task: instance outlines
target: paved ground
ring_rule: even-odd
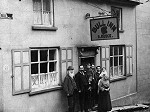
[[[150,104],[149,106],[148,104],[149,108],[148,109],[136,110],[129,110],[127,111],[128,110],[120,111],[113,111],[116,112],[150,112]],[[92,112],[98,112],[96,111],[89,111]]]

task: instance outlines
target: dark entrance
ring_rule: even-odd
[[[78,48],[78,53],[79,61],[79,65],[83,65],[85,68],[86,70],[87,64],[94,64],[95,66],[95,58],[98,52],[97,51],[98,47],[96,46],[81,46],[79,47]]]
[[[81,60],[80,64],[81,62],[81,66],[82,64],[86,69],[86,65],[90,63],[90,64],[94,64],[95,66],[95,57],[81,57],[80,61]]]

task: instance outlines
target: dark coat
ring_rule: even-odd
[[[68,75],[67,74],[64,80],[63,87],[63,88],[67,95],[68,96],[74,95],[73,94],[75,89],[77,89],[76,83],[75,80]]]
[[[77,85],[78,90],[82,92],[83,91],[85,91],[85,89],[88,89],[84,87],[88,87],[89,83],[88,81],[88,77],[84,72],[84,76],[83,73],[79,71],[75,76],[75,80]]]

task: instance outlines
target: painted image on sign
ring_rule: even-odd
[[[117,21],[116,17],[115,19],[113,18],[108,18],[106,19],[101,19],[91,20],[91,32],[92,40],[109,39],[113,39],[118,38],[118,31],[117,27],[118,28]]]

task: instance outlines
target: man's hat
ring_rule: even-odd
[[[75,69],[71,66],[70,66],[66,69],[69,70],[73,70]]]

